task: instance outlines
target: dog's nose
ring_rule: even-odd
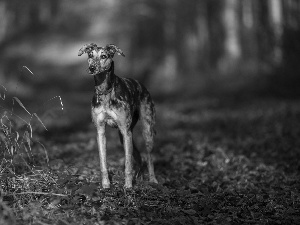
[[[90,66],[89,69],[91,72],[94,72],[96,68],[95,66]]]

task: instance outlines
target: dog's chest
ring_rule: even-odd
[[[116,113],[111,110],[104,110],[101,108],[97,108],[93,109],[95,116],[97,119],[93,121],[96,121],[101,124],[104,124],[102,123],[109,125],[111,127],[117,127],[118,125],[116,115]]]
[[[93,104],[92,107],[92,115],[94,123],[101,124],[106,124],[112,127],[118,127],[125,117],[126,112],[125,114],[123,107],[116,107],[116,106],[110,98],[105,98],[105,96],[102,96],[99,100],[98,104]]]

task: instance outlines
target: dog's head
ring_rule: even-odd
[[[116,46],[112,44],[107,45],[104,47],[98,47],[96,44],[92,43],[90,44],[84,45],[79,51],[78,56],[80,56],[85,53],[89,54],[88,55],[88,71],[90,75],[95,75],[102,72],[109,70],[111,66],[111,64],[113,60],[112,59],[116,53],[119,55],[125,56],[121,49]]]

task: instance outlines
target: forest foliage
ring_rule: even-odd
[[[86,3],[79,1],[59,1],[45,0],[39,1],[25,0],[21,3],[16,0],[3,0],[0,5],[1,16],[0,29],[0,48],[8,48],[16,40],[26,34],[44,32],[48,29],[52,32],[62,32],[66,35],[87,36],[90,25],[99,22],[93,15],[101,14],[100,18],[107,25],[91,27],[95,29],[104,30],[106,38],[125,49],[130,60],[130,65],[123,65],[127,71],[136,72],[144,79],[148,79],[158,73],[168,77],[177,76],[183,71],[187,73],[197,73],[204,70],[216,68],[223,73],[239,68],[245,71],[253,70],[257,73],[266,68],[280,65],[297,66],[296,62],[299,55],[300,2],[296,0],[270,0],[266,1],[252,0],[223,0],[193,0],[186,2],[175,0],[161,1],[155,0],[96,1],[90,0]],[[88,12],[91,16],[86,16]],[[99,39],[103,39],[100,34]]]

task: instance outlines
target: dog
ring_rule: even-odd
[[[107,45],[104,47],[98,47],[96,44],[92,43],[83,46],[79,51],[78,57],[85,53],[88,55],[88,73],[94,77],[95,83],[95,89],[91,109],[92,119],[97,131],[97,139],[100,161],[100,167],[102,178],[102,188],[110,188],[110,181],[108,177],[106,150],[106,142],[105,129],[106,125],[119,129],[120,140],[125,150],[125,188],[132,188],[133,174],[133,168],[132,155],[138,165],[141,166],[142,162],[140,154],[133,141],[133,129],[140,118],[143,126],[143,136],[146,144],[147,160],[147,164],[150,182],[158,183],[155,174],[151,153],[153,149],[155,130],[154,132],[155,116],[155,111],[154,104],[149,93],[145,87],[137,81],[133,79],[117,77],[114,73],[114,63],[113,58],[115,54],[125,56],[121,49],[112,44]]]

